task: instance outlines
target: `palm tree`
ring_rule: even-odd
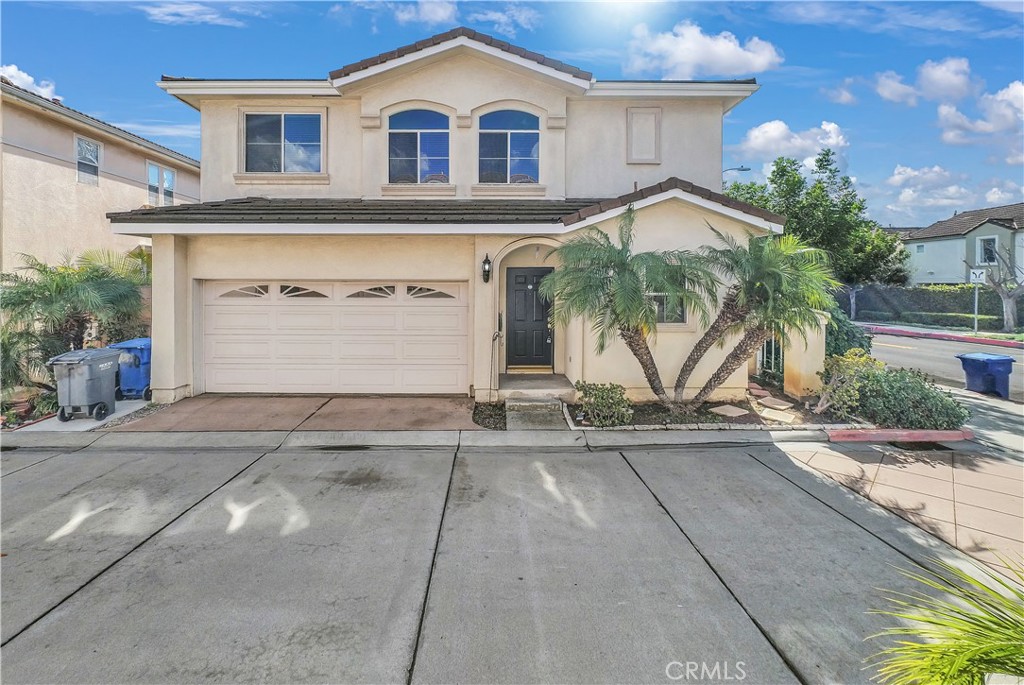
[[[109,267],[94,265],[74,266],[68,258],[58,266],[50,266],[30,255],[21,255],[26,264],[22,268],[28,275],[9,273],[0,274],[0,309],[3,315],[3,326],[9,332],[31,332],[39,336],[44,351],[66,351],[83,347],[90,324],[139,312],[142,302],[138,286],[130,280],[113,272]]]
[[[825,251],[809,247],[793,236],[769,237],[751,237],[748,251],[731,258],[720,256],[719,268],[724,269],[733,261],[741,269],[732,312],[743,311],[743,320],[723,326],[725,331],[744,330],[743,337],[688,405],[693,408],[698,407],[733,373],[752,356],[772,336],[787,344],[793,332],[806,340],[806,331],[820,324],[818,311],[830,307],[834,302],[831,293],[840,285],[833,277]],[[738,247],[726,240],[727,249]]]
[[[559,258],[561,265],[545,278],[540,285],[540,295],[552,303],[552,319],[563,326],[576,317],[588,318],[597,337],[596,346],[599,354],[618,336],[638,361],[652,391],[661,403],[670,406],[671,400],[666,392],[647,340],[657,332],[657,296],[665,296],[666,307],[686,308],[706,322],[708,315],[707,303],[714,300],[719,281],[698,255],[685,250],[633,252],[635,211],[631,204],[618,223],[618,245],[603,231],[592,227],[549,253]]]
[[[104,249],[91,249],[81,254],[75,262],[80,266],[104,268],[141,286],[151,284],[152,272],[152,255],[142,245],[128,252],[121,252]]]

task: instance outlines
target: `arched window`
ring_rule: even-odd
[[[418,109],[400,112],[389,116],[389,183],[449,183],[449,116],[433,111]]]
[[[539,117],[528,113],[514,110],[500,110],[481,116],[479,122],[479,183],[539,183]]]

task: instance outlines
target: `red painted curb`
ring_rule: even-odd
[[[838,430],[826,430],[830,442],[936,442],[970,440],[974,438],[973,432],[968,429],[954,430],[893,429],[842,429]]]
[[[1024,349],[1024,342],[942,333],[921,332],[895,328],[882,327],[857,323],[872,333],[902,337],[932,339],[988,345],[1018,349]]]

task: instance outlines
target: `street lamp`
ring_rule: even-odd
[[[746,172],[751,171],[750,167],[744,165],[740,165],[740,166],[728,168],[722,171],[723,176],[722,181],[722,190],[724,193],[725,187],[725,181],[724,174],[729,171]]]

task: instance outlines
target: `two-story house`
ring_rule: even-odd
[[[159,87],[201,112],[203,170],[200,203],[111,214],[114,233],[152,237],[154,254],[154,399],[165,402],[204,392],[363,393],[455,393],[496,400],[506,373],[529,371],[577,380],[621,383],[636,397],[650,396],[639,366],[621,343],[599,356],[585,321],[550,329],[547,304],[537,296],[538,281],[555,266],[547,254],[568,237],[595,226],[614,236],[618,219],[631,202],[637,210],[636,250],[697,248],[715,240],[706,223],[737,238],[782,231],[783,218],[708,190],[721,188],[722,116],[759,88],[754,82],[599,81],[584,71],[468,29],[461,28],[340,68],[321,80],[205,80],[164,77]],[[658,332],[654,351],[664,373],[674,375],[702,332],[695,317],[669,314]],[[714,351],[691,377],[694,393],[726,354]],[[718,397],[738,397],[746,390],[746,368],[723,385]]]
[[[66,256],[75,257],[90,249],[128,251],[149,242],[148,238],[112,233],[106,213],[150,206],[163,206],[199,200],[199,163],[187,156],[17,86],[5,78],[0,81],[0,137],[3,147],[0,156],[2,245],[0,263],[4,272],[11,272],[24,264],[19,254],[29,254],[49,264],[59,264]]]

